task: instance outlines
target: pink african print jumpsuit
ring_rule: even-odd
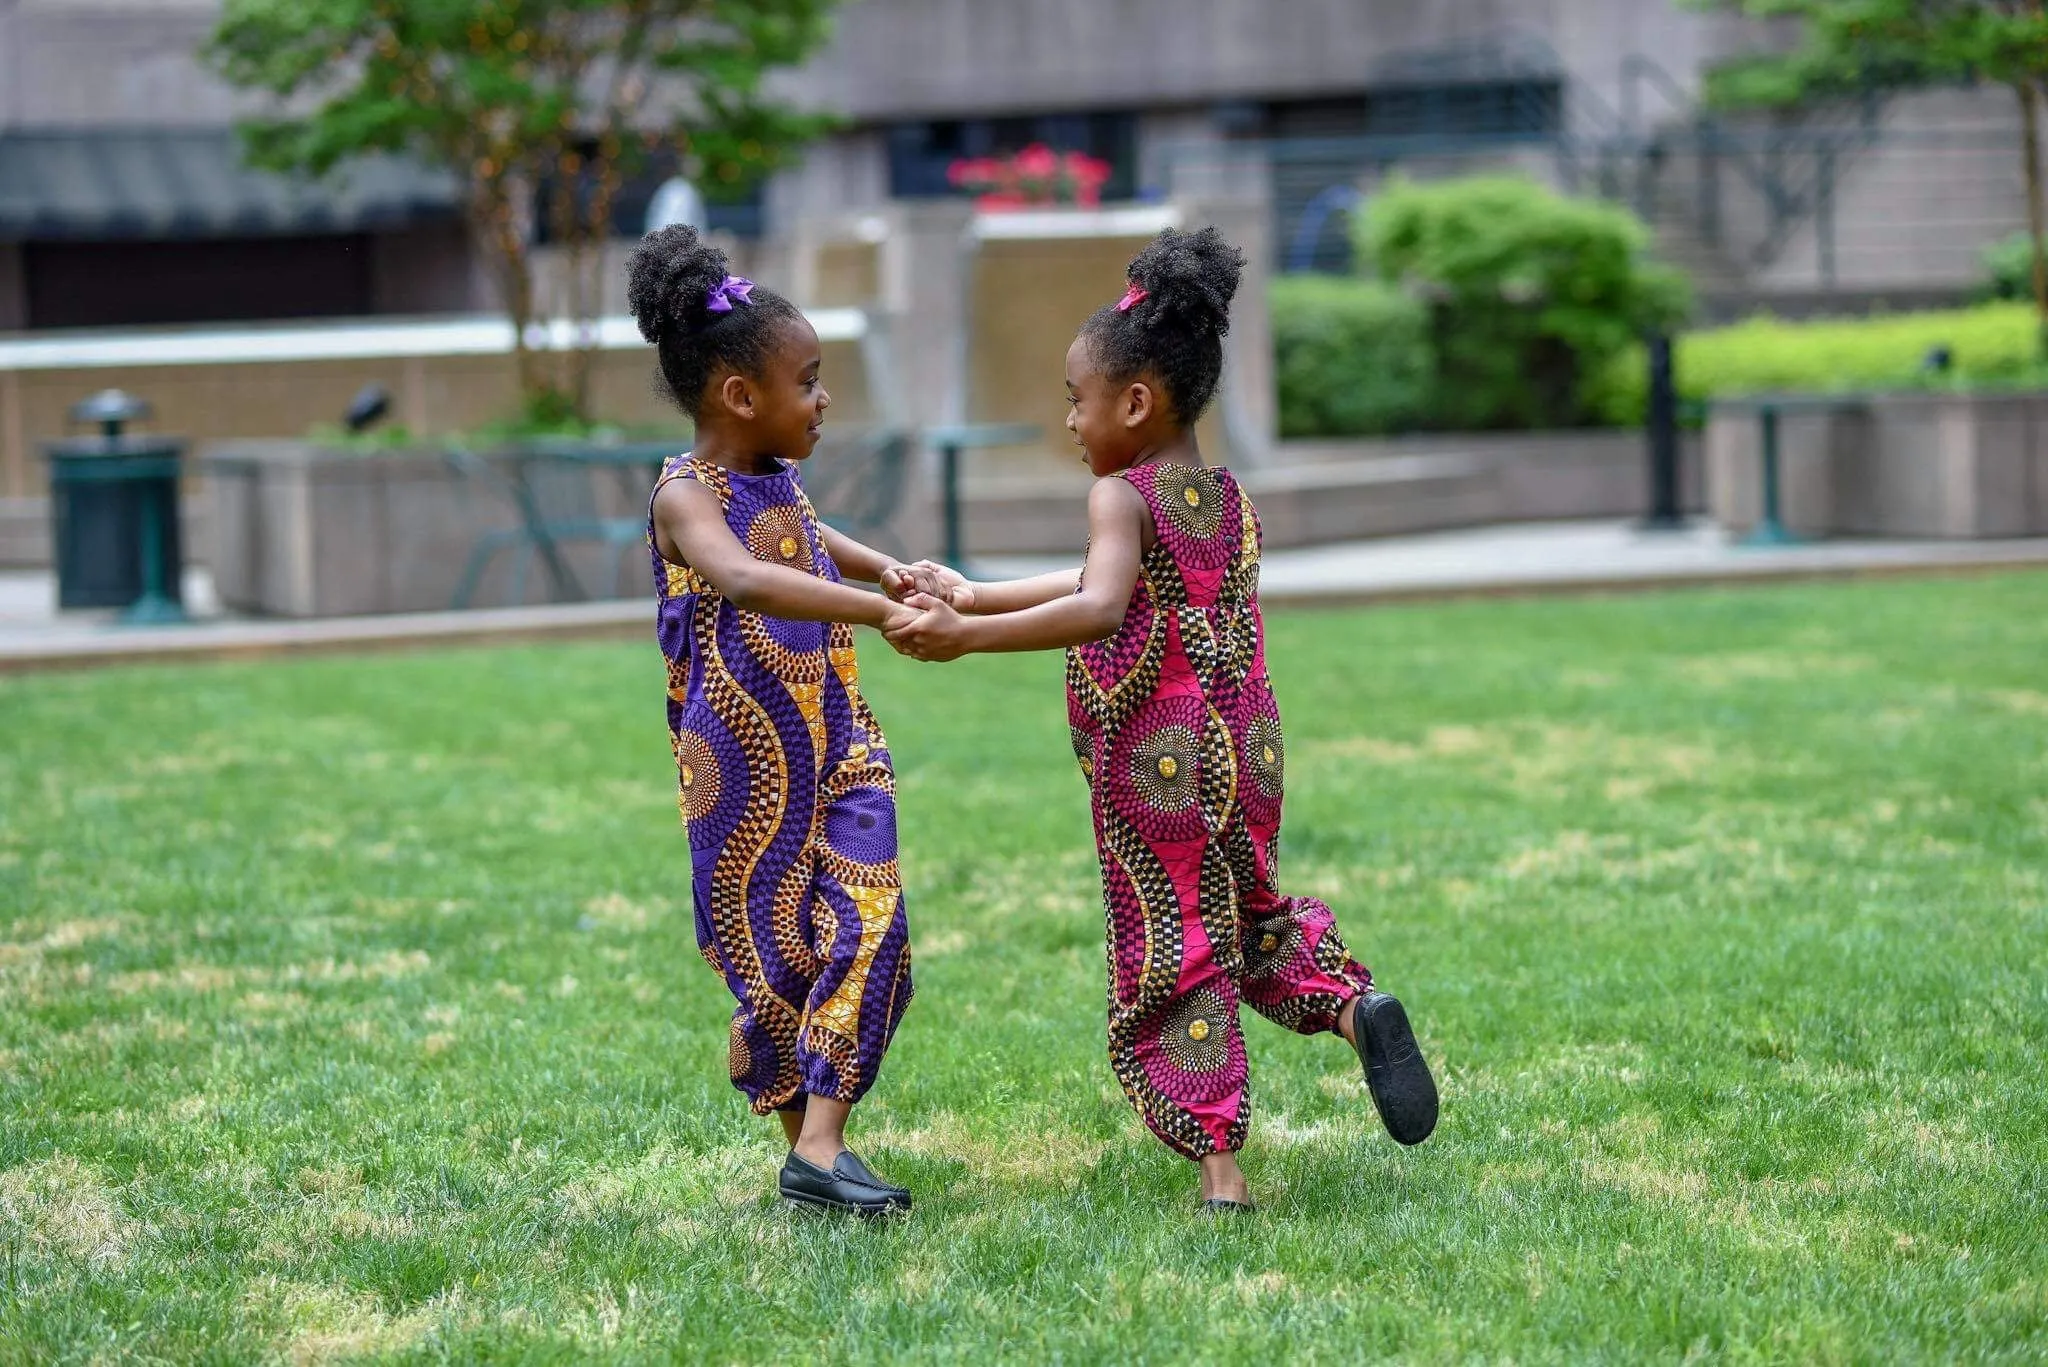
[[[860,691],[851,626],[773,618],[739,609],[688,566],[669,562],[653,548],[658,640],[668,663],[668,718],[691,854],[695,929],[700,950],[737,999],[729,1031],[729,1075],[757,1113],[801,1109],[808,1095],[853,1103],[869,1089],[911,993],[910,957],[898,862],[893,773],[885,740]],[[667,462],[655,489],[675,478],[696,481],[716,494],[730,529],[755,557],[836,582],[840,579],[793,466],[751,477],[684,455]]]
[[[1255,509],[1226,469],[1150,463],[1121,474],[1146,499],[1156,530],[1122,625],[1114,636],[1069,650],[1067,669],[1069,715],[1077,758],[1090,783],[1107,923],[1109,1050],[1118,1081],[1148,1126],[1164,1143],[1191,1159],[1243,1146],[1248,1120],[1247,1062],[1237,1014],[1240,1000],[1277,1023],[1304,1035],[1333,1030],[1344,1002],[1370,988],[1371,974],[1349,956],[1324,902],[1282,895],[1274,886],[1275,845],[1281,818],[1284,752],[1277,707],[1268,680],[1257,588],[1261,533]]]

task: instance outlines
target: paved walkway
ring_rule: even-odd
[[[1953,570],[2020,565],[2048,565],[2048,538],[1999,541],[1831,540],[1768,548],[1732,544],[1717,528],[1702,522],[1678,532],[1647,533],[1626,522],[1603,521],[1514,524],[1269,552],[1261,566],[1261,599],[1273,605],[1380,601],[1438,597],[1605,590]],[[974,565],[975,572],[994,577],[1038,573],[1070,563],[1059,558],[990,558]]]
[[[1596,591],[1887,574],[1957,572],[2048,564],[2048,538],[2004,541],[1827,541],[1773,549],[1733,546],[1708,525],[1671,533],[1643,533],[1615,521],[1503,526],[1272,552],[1262,566],[1262,596],[1270,606],[1304,606],[1482,595]],[[48,574],[0,573],[0,671],[132,662],[249,657],[492,641],[645,635],[651,630],[652,602],[643,600],[299,621],[235,618],[221,614],[203,571],[189,575],[185,592],[195,620],[177,627],[123,627],[112,613],[57,613]],[[993,556],[972,566],[978,576],[1022,575],[1071,564],[1071,560]]]

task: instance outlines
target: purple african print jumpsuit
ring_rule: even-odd
[[[729,1035],[729,1073],[757,1113],[801,1108],[809,1095],[853,1103],[869,1089],[912,990],[908,938],[897,857],[893,774],[885,740],[859,689],[851,626],[769,618],[737,608],[688,566],[669,562],[654,550],[659,642],[668,662],[668,719],[679,778],[679,800],[690,841],[696,936],[701,951],[738,1000]],[[756,558],[839,582],[793,466],[750,477],[686,455],[668,461],[655,490],[671,479],[693,479],[716,494],[732,532]]]
[[[1333,1030],[1343,1003],[1371,986],[1371,974],[1344,949],[1329,908],[1318,900],[1280,895],[1274,885],[1284,754],[1277,707],[1268,679],[1257,590],[1261,537],[1256,511],[1226,469],[1152,463],[1121,474],[1146,499],[1156,530],[1122,625],[1111,637],[1070,650],[1067,671],[1070,726],[1081,767],[1090,782],[1107,922],[1109,1049],[1117,1079],[1148,1126],[1170,1147],[1190,1158],[1242,1148],[1248,1123],[1247,1064],[1238,1018],[1239,1002],[1304,1035]]]

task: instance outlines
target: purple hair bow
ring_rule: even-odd
[[[707,299],[707,310],[712,313],[723,314],[731,311],[735,302],[750,303],[750,293],[753,287],[753,282],[743,277],[726,275],[720,284],[710,290]]]

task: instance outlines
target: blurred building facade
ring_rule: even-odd
[[[945,172],[953,160],[1043,143],[1102,155],[1113,167],[1110,198],[1166,198],[1208,175],[1257,176],[1272,205],[1279,266],[1333,268],[1345,262],[1342,213],[1392,171],[1424,176],[1509,167],[1632,202],[1709,295],[1748,299],[1843,291],[1951,294],[1966,284],[1982,244],[2022,224],[2015,117],[1995,92],[1940,92],[1782,121],[1710,123],[1695,106],[1701,72],[1714,61],[1780,38],[1768,25],[1687,10],[1668,0],[850,0],[829,49],[781,82],[785,95],[846,116],[847,124],[748,205],[720,210],[727,226],[749,235],[785,233],[806,217],[953,193]],[[448,179],[399,161],[367,165],[319,184],[294,184],[240,166],[231,123],[246,107],[196,56],[217,15],[217,0],[0,0],[0,330],[471,310],[491,296],[465,239]],[[622,198],[620,238],[636,235],[649,184]]]

